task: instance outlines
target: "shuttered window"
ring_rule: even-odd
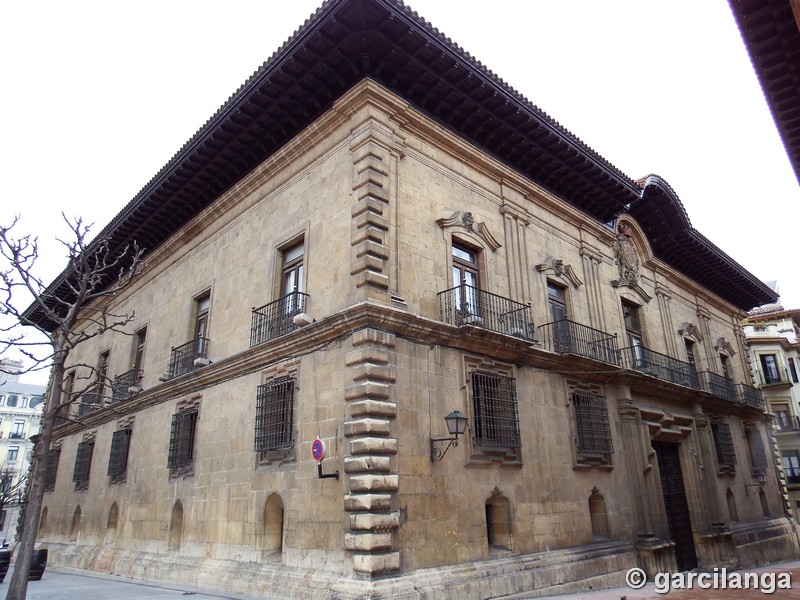
[[[733,467],[737,464],[735,451],[729,425],[724,423],[712,423],[712,429],[717,455],[718,465],[726,467]]]
[[[187,468],[192,466],[193,462],[196,427],[198,416],[198,411],[195,407],[194,409],[186,410],[173,414],[172,420],[170,440],[168,460],[168,467],[173,469],[173,475],[178,471],[183,471]]]
[[[256,408],[256,419],[254,449],[259,452],[266,452],[290,448],[292,443],[294,379],[290,377],[283,377],[257,387]]]
[[[613,453],[613,447],[609,420],[605,397],[601,395],[584,393],[572,393],[572,401],[576,426],[577,448],[580,453],[599,454],[609,455]]]
[[[55,487],[56,479],[60,460],[61,448],[57,447],[58,448],[51,448],[49,454],[47,471],[45,475],[45,491],[53,491]]]
[[[78,444],[75,464],[73,474],[73,480],[76,490],[82,490],[88,488],[91,464],[94,446],[94,441],[85,441]]]
[[[516,382],[514,378],[491,373],[473,372],[471,376],[475,440],[478,445],[496,447],[517,448],[521,446],[519,426],[516,387]]]
[[[760,431],[754,429],[747,432],[747,438],[750,452],[751,460],[753,468],[765,472],[767,468],[767,457],[762,436]]]
[[[129,447],[132,430],[129,428],[116,431],[113,433],[112,438],[108,469],[107,473],[110,477],[112,483],[117,483],[125,480],[127,470]]]

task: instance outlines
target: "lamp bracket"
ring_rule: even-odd
[[[431,438],[430,441],[431,455],[430,453],[431,462],[437,461],[441,461],[444,456],[451,446],[458,446],[458,435],[450,437],[443,437]],[[447,442],[449,443],[443,449],[435,445],[441,443]]]

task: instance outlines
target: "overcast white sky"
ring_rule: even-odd
[[[795,272],[789,244],[800,218],[799,190],[726,1],[722,0],[574,0],[569,2],[548,0],[409,0],[410,7],[629,176],[637,178],[653,172],[664,177],[678,194],[694,227],[761,280],[779,280],[782,303],[788,308],[800,308],[800,281]],[[0,5],[0,112],[3,120],[0,135],[0,222],[6,223],[14,212],[22,216],[20,230],[39,234],[47,255],[43,275],[49,282],[63,267],[62,252],[49,241],[62,232],[60,211],[95,222],[99,232],[229,97],[319,6],[322,0],[228,0],[224,3],[195,0],[140,0],[129,2],[47,0],[38,2],[5,2]]]

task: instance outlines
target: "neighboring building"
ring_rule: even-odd
[[[747,566],[798,557],[797,538],[770,453],[771,429],[760,392],[753,387],[740,322],[750,308],[776,301],[778,296],[692,228],[677,195],[661,177],[632,180],[522,97],[406,7],[390,0],[336,0],[326,3],[230,100],[105,229],[117,250],[135,239],[147,252],[147,271],[131,288],[111,299],[113,312],[137,315],[129,335],[107,333],[73,349],[64,385],[96,372],[102,377],[54,434],[39,542],[49,548],[51,563],[257,594],[309,598],[402,597],[483,598],[556,585],[561,592],[620,583],[629,568],[639,565],[651,574],[679,569]],[[468,430],[450,445],[443,416],[465,414]],[[58,278],[50,290],[62,294],[67,284]]]
[[[19,375],[23,367],[23,362],[0,358],[0,505],[0,534],[4,543],[9,542],[15,537],[20,505],[25,491],[25,478],[27,477],[33,450],[33,443],[30,439],[39,429],[46,386],[33,384],[21,383]]]
[[[774,415],[773,423],[779,452],[782,459],[783,472],[789,495],[789,501],[795,520],[800,520],[800,384],[800,345],[797,338],[800,331],[800,310],[785,310],[781,305],[769,305],[751,310],[743,324],[746,341],[751,358],[756,380],[766,401],[769,412]]]

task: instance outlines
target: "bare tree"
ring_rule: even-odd
[[[79,219],[71,220],[61,214],[70,231],[69,240],[59,240],[67,252],[67,267],[49,287],[34,273],[39,255],[38,239],[29,235],[15,236],[12,230],[18,223],[18,217],[8,227],[0,226],[0,315],[5,319],[0,326],[0,355],[15,350],[34,363],[26,371],[50,367],[50,378],[30,473],[26,508],[22,522],[15,566],[6,600],[24,600],[27,592],[27,578],[41,515],[52,435],[57,419],[70,416],[69,405],[94,386],[105,385],[105,372],[97,383],[97,366],[89,366],[93,381],[80,390],[71,389],[74,381],[65,382],[65,366],[72,350],[87,341],[110,331],[125,332],[135,315],[114,312],[114,297],[132,282],[142,268],[142,251],[135,245],[118,248],[109,236],[101,236],[92,241],[88,240],[89,227]],[[38,332],[38,339],[32,337],[28,332]]]

